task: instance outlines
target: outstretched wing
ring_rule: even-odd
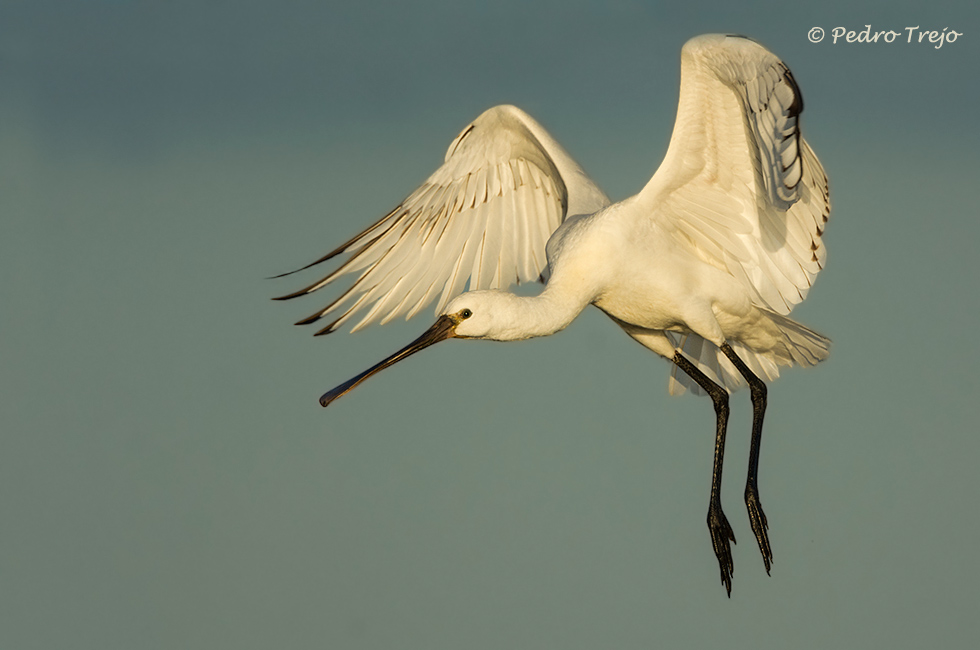
[[[804,101],[789,69],[766,48],[742,36],[706,35],[691,40],[682,48],[680,101],[674,130],[665,160],[640,196],[650,202],[656,222],[707,262],[731,273],[754,295],[757,305],[783,315],[804,299],[826,256],[821,238],[830,212],[828,182],[818,159],[801,135],[799,120]]]
[[[516,282],[537,281],[546,270],[545,246],[550,236],[567,215],[582,211],[592,212],[608,204],[608,199],[546,131],[523,111],[512,106],[497,106],[483,113],[452,141],[441,167],[385,217],[304,269],[343,254],[351,256],[333,272],[302,290],[277,299],[287,299],[310,293],[349,273],[361,274],[336,300],[297,324],[311,323],[329,315],[335,318],[317,334],[333,332],[356,315],[361,317],[351,331],[375,322],[385,323],[401,314],[409,318],[437,298],[437,313],[469,284],[469,290],[505,288]]]

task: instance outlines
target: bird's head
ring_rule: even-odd
[[[492,339],[501,340],[499,333],[499,316],[505,309],[500,303],[512,295],[505,292],[497,291],[472,291],[463,294],[450,301],[441,315],[450,319],[455,323],[453,330],[453,336],[460,338]]]

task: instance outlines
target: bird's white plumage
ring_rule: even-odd
[[[753,292],[757,302],[772,311],[785,315],[803,299],[825,260],[821,237],[829,212],[827,179],[815,155],[799,134],[799,119],[803,101],[790,72],[780,60],[759,45],[746,39],[701,37],[686,44],[682,51],[680,100],[673,135],[661,167],[640,194],[645,205],[651,205],[654,217],[703,260],[731,273]]]
[[[776,56],[751,40],[710,35],[690,40],[682,49],[680,100],[673,134],[663,163],[639,196],[644,205],[651,207],[655,220],[702,260],[730,273],[751,293],[755,304],[783,316],[805,298],[827,255],[821,239],[830,211],[828,181],[816,156],[800,134],[799,119],[803,101],[791,72]],[[708,376],[732,389],[745,383],[726,357],[696,334],[689,333],[675,340]],[[737,347],[754,372],[771,380],[778,375],[778,362]],[[680,393],[684,384],[700,393],[700,388],[675,367],[672,372],[671,393]],[[821,359],[826,356],[827,346],[823,342]],[[811,365],[802,358],[787,360]]]
[[[805,297],[826,256],[821,237],[830,211],[827,179],[819,162],[800,132],[801,95],[791,73],[777,57],[751,39],[710,34],[690,40],[682,49],[680,98],[673,135],[662,165],[638,195],[615,205],[537,122],[515,106],[498,106],[482,114],[452,141],[442,166],[384,218],[319,261],[347,252],[351,257],[329,276],[288,297],[309,293],[349,273],[360,273],[352,286],[335,301],[301,323],[330,316],[334,319],[321,333],[332,331],[359,315],[353,329],[415,313],[436,300],[438,314],[476,306],[497,310],[493,320],[476,317],[458,324],[456,335],[505,339],[544,335],[562,328],[589,303],[599,306],[640,343],[668,358],[679,348],[709,377],[731,390],[745,382],[718,346],[727,341],[757,376],[773,379],[781,365],[810,365],[826,357],[830,341],[784,316]],[[505,299],[500,294],[461,294],[463,290],[500,289],[548,275],[552,274],[541,297]],[[674,368],[671,393],[698,386]]]
[[[353,331],[374,322],[384,323],[404,314],[409,318],[437,298],[437,312],[464,290],[507,288],[515,283],[535,281],[547,272],[546,241],[569,213],[591,213],[609,204],[608,198],[541,126],[519,108],[499,105],[487,111],[469,125],[450,143],[443,165],[384,218],[327,256],[351,252],[351,257],[333,273],[298,293],[309,293],[348,273],[361,272],[353,287],[310,319],[317,319],[333,313],[340,314],[326,329],[331,332],[365,310]]]

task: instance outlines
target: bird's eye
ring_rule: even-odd
[[[471,317],[473,312],[469,309],[463,309],[460,313],[460,317],[463,319],[467,319]]]

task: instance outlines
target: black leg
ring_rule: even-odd
[[[678,351],[673,358],[673,362],[703,388],[713,400],[717,425],[711,491],[707,521],[714,551],[720,565],[721,579],[730,598],[733,569],[733,561],[729,541],[735,542],[734,534],[723,512],[720,498],[725,440],[729,410],[728,392],[709,378]]]
[[[758,469],[763,421],[767,403],[767,387],[747,366],[727,343],[721,348],[725,355],[729,358],[749,384],[753,409],[753,419],[750,454],[747,481],[744,495],[752,529],[759,545],[767,572],[769,573],[772,560],[772,553],[767,534],[767,520],[758,495]]]

